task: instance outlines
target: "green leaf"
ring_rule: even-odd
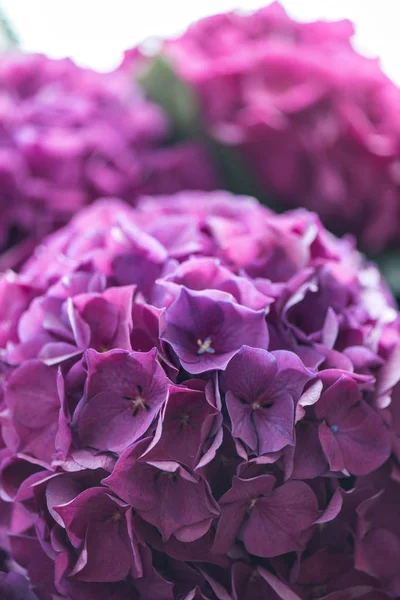
[[[222,143],[214,138],[207,136],[206,143],[222,178],[224,189],[236,194],[252,196],[270,208],[276,211],[282,210],[282,207],[277,204],[273,198],[265,192],[258,183],[256,175],[252,171],[251,166],[247,164],[240,152],[235,147],[226,145]]]
[[[391,289],[394,296],[398,299],[400,298],[400,251],[388,251],[375,258],[375,262],[376,261],[384,277],[388,283]]]
[[[260,186],[251,166],[247,164],[243,156],[237,148],[224,144],[207,131],[202,121],[195,91],[176,74],[173,67],[163,55],[159,54],[147,63],[144,70],[137,78],[149,98],[163,109],[169,117],[172,127],[170,143],[173,144],[180,141],[190,139],[204,145],[209,151],[215,165],[220,174],[223,188],[236,194],[253,196],[275,211],[282,211],[284,207],[279,203]]]
[[[149,98],[163,108],[168,115],[173,128],[172,135],[175,140],[179,140],[186,139],[193,136],[197,132],[199,125],[199,111],[196,96],[194,91],[178,77],[169,61],[160,54],[148,62],[144,70],[137,79],[146,92]]]

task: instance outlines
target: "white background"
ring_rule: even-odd
[[[111,69],[119,63],[123,50],[151,36],[162,36],[177,34],[195,19],[206,15],[239,7],[249,10],[270,3],[269,0],[182,0],[2,0],[3,9],[19,37],[24,49],[43,52],[55,57],[71,56],[80,64],[102,70]],[[400,0],[283,0],[283,4],[290,14],[302,20],[310,20],[320,18],[349,18],[355,22],[357,29],[355,44],[364,53],[380,57],[385,71],[400,84]]]

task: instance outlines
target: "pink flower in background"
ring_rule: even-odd
[[[353,26],[349,21],[300,23],[289,17],[281,5],[275,2],[252,14],[228,13],[205,18],[193,24],[180,37],[162,43],[161,55],[194,95],[200,112],[192,130],[201,128],[224,149],[235,151],[235,158],[229,153],[225,156],[226,184],[242,193],[253,193],[254,185],[260,200],[281,207],[306,207],[317,212],[329,229],[339,234],[353,233],[368,252],[375,253],[399,244],[400,216],[399,162],[400,150],[399,90],[382,71],[377,60],[361,56],[352,47]],[[141,71],[148,61],[137,48],[127,52],[121,70]],[[166,88],[160,86],[157,94],[162,103]],[[247,179],[238,175],[245,167]]]
[[[170,124],[162,109],[146,100],[143,93],[130,76],[122,72],[103,74],[80,68],[69,60],[53,60],[40,55],[15,54],[0,59],[0,215],[0,249],[12,248],[0,260],[0,269],[19,264],[42,237],[69,220],[76,211],[100,196],[118,196],[133,204],[142,193],[171,193],[185,189],[211,189],[218,186],[212,165],[203,146],[193,142],[170,144]]]

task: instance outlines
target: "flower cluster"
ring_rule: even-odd
[[[353,232],[369,252],[376,253],[392,243],[398,247],[400,226],[400,122],[398,115],[400,91],[383,73],[377,61],[358,55],[351,46],[352,26],[348,21],[301,23],[292,20],[277,2],[250,15],[231,13],[209,17],[194,24],[178,39],[165,42],[161,52],[171,63],[175,71],[196,93],[204,126],[210,135],[225,146],[236,150],[258,181],[260,195],[288,207],[304,206],[319,213],[327,227],[338,234]],[[140,48],[126,53],[124,65],[140,62]]]
[[[400,519],[399,515],[400,471],[399,324],[395,309],[375,267],[366,263],[347,240],[337,240],[325,231],[316,216],[303,210],[277,216],[248,197],[232,197],[226,192],[186,192],[171,197],[143,198],[135,210],[114,199],[99,201],[76,216],[68,226],[46,239],[17,276],[10,271],[0,278],[1,413],[0,490],[3,504],[10,503],[8,553],[30,579],[33,593],[41,600],[64,598],[75,600],[243,600],[264,599],[388,600],[399,596]],[[1,575],[0,586],[24,587],[21,576]]]
[[[194,143],[168,145],[170,124],[159,107],[148,102],[126,72],[102,74],[78,67],[69,60],[52,60],[40,55],[20,55],[3,56],[0,61],[0,215],[0,251],[8,246],[13,248],[0,260],[0,270],[8,266],[15,267],[43,236],[68,221],[77,210],[102,195],[117,195],[132,204],[142,193],[173,193],[182,189],[213,189],[216,184],[214,172],[204,149]]]

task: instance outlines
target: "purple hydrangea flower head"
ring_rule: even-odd
[[[398,557],[400,547],[399,482],[400,320],[394,304],[376,267],[366,262],[349,240],[333,238],[315,215],[302,209],[278,216],[248,197],[234,197],[226,192],[191,191],[171,196],[144,197],[134,209],[117,199],[104,199],[79,212],[67,226],[45,239],[17,274],[9,271],[0,276],[0,542],[4,552],[0,585],[46,600],[142,600],[251,600],[264,597],[276,600],[394,600],[399,596]]]
[[[81,68],[69,60],[53,60],[41,55],[18,54],[3,56],[0,62],[0,87],[2,98],[0,113],[1,132],[0,175],[1,200],[0,252],[10,245],[10,249],[1,259],[0,268],[18,266],[43,236],[68,221],[75,212],[99,196],[117,195],[132,204],[142,194],[172,193],[184,189],[212,189],[219,186],[206,150],[201,144],[192,142],[167,145],[170,129],[168,119],[161,109],[146,99],[129,74],[122,71],[104,74]]]
[[[205,18],[193,24],[180,37],[162,43],[161,55],[195,96],[201,110],[193,130],[198,129],[198,121],[218,146],[222,145],[231,168],[228,177],[230,185],[236,185],[238,165],[242,162],[252,176],[240,179],[241,192],[254,193],[248,188],[257,180],[257,193],[268,202],[270,198],[286,207],[304,206],[319,213],[329,229],[341,234],[351,232],[356,235],[366,249],[377,252],[392,244],[399,245],[399,153],[400,127],[397,110],[400,94],[398,88],[383,72],[377,60],[359,55],[352,46],[353,25],[348,21],[300,23],[290,18],[279,3],[274,2],[252,14],[231,12]],[[137,48],[127,52],[121,69],[141,70],[149,57]],[[165,88],[159,87],[159,97],[164,98]]]

